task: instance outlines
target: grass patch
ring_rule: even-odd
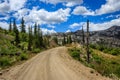
[[[79,60],[80,60],[80,55],[81,53],[79,48],[74,47],[74,48],[69,49],[70,54],[74,59]]]
[[[120,55],[120,48],[114,48],[106,47],[105,45],[101,45],[91,44],[90,47],[94,49],[96,49],[105,53],[106,53],[117,56],[118,55]]]
[[[37,48],[32,50],[33,53],[37,53],[41,52],[41,49]]]
[[[22,62],[22,60],[27,60],[28,58],[28,54],[26,53],[22,53],[23,54],[20,54],[19,58]]]
[[[114,59],[115,58],[111,59],[113,58],[108,58],[101,56],[103,55],[98,55],[98,54],[94,52],[95,51],[91,49],[90,51],[91,55],[90,63],[88,64],[86,61],[86,54],[85,53],[81,53],[85,51],[82,51],[86,49],[72,48],[70,49],[69,50],[69,54],[75,59],[79,61],[85,65],[94,69],[101,74],[105,76],[108,76],[114,78],[115,76],[120,78],[120,57],[119,56]],[[93,73],[92,71],[91,73]]]
[[[3,68],[11,65],[11,59],[9,57],[5,56],[4,57],[0,57],[0,67]]]

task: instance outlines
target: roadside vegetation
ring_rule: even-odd
[[[120,55],[120,48],[111,47],[107,47],[107,46],[100,44],[102,45],[92,44],[89,46],[93,49],[95,49],[103,52],[106,53],[117,56]]]
[[[17,26],[15,18],[12,22],[10,19],[9,28],[8,30],[4,29],[3,30],[0,26],[0,70],[5,68],[9,68],[8,67],[13,65],[17,63],[28,59],[40,52],[51,47],[53,47],[51,41],[55,44],[56,44],[55,47],[57,44],[56,40],[52,39],[50,42],[50,38],[52,38],[47,34],[43,35],[42,31],[39,24],[35,23],[34,24],[33,26],[28,26],[28,30],[26,27],[27,27],[25,24],[24,17],[23,19],[22,17],[20,26]]]
[[[104,76],[108,76],[112,78],[117,79],[117,77],[120,78],[120,56],[112,57],[107,57],[101,54],[98,50],[97,54],[95,50],[94,52],[94,49],[90,48],[90,56],[91,54],[90,59],[90,63],[87,63],[87,59],[86,52],[85,48],[81,47],[82,48],[73,47],[68,49],[70,55],[75,59],[79,61],[85,65],[94,69],[98,72]],[[110,55],[112,54],[107,54]],[[99,55],[100,54],[102,55]]]
[[[94,69],[98,72],[104,76],[108,76],[115,79],[116,80],[116,79],[119,80],[118,78],[120,78],[120,48],[114,47],[106,46],[103,44],[97,44],[99,43],[93,44],[88,43],[90,42],[89,39],[89,21],[87,21],[87,32],[85,36],[85,34],[82,26],[82,39],[80,43],[82,44],[79,47],[75,47],[77,46],[68,49],[70,55],[75,59],[79,61],[85,65]],[[85,42],[85,38],[86,36],[86,41]],[[93,73],[93,72],[94,71],[90,72]]]

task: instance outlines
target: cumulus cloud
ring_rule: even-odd
[[[69,28],[73,29],[81,26],[79,23],[75,23],[71,24]]]
[[[72,14],[77,15],[94,15],[94,11],[92,11],[83,6],[78,6],[73,10]]]
[[[67,30],[66,33],[71,32],[71,30]]]
[[[116,25],[120,26],[120,18],[116,19],[114,19],[110,21],[102,23],[96,23],[90,22],[89,27],[90,27],[90,31],[95,31],[104,30],[110,28],[112,26]],[[84,23],[83,28],[84,26],[84,30],[86,30],[86,22],[81,22]]]
[[[54,5],[59,3],[63,3],[63,5],[70,7],[84,3],[83,2],[83,0],[40,0],[40,1],[52,4],[54,4]]]
[[[53,28],[54,30],[55,26],[51,25],[48,25],[49,28]]]
[[[9,28],[9,24],[6,22],[0,22],[0,27],[4,29],[8,29]]]
[[[14,15],[14,17],[18,18],[16,19],[21,19],[23,17],[28,15],[30,11],[30,9],[25,8],[18,10]]]
[[[1,13],[3,14],[8,13],[12,11],[16,11],[24,7],[25,4],[27,0],[2,0],[4,1],[0,3],[0,13]]]
[[[70,8],[62,9],[62,8],[58,10],[53,12],[49,12],[44,9],[40,9],[38,10],[36,8],[32,9],[29,13],[29,14],[24,17],[26,22],[36,22],[40,24],[54,24],[58,23],[65,22],[67,21],[69,16],[70,16],[70,13],[71,9]]]
[[[10,5],[5,1],[6,2],[0,3],[0,13],[3,14],[8,13],[10,9]]]
[[[20,9],[23,8],[27,0],[9,0],[9,2],[11,10],[15,11]]]
[[[92,10],[88,9],[84,6],[78,6],[74,9],[72,13],[75,15],[92,15],[93,16],[105,14],[112,13],[120,10],[120,0],[106,0],[106,3],[102,5],[101,6],[100,8],[95,10],[96,11],[90,11]]]
[[[41,29],[44,35],[45,34],[49,34],[56,33],[56,31],[52,29],[50,30],[49,30],[45,28],[41,28]]]
[[[106,4],[103,4],[100,9],[98,9],[95,11],[97,15],[99,15],[109,13],[115,12],[120,10],[120,0],[106,0]]]

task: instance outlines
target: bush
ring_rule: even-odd
[[[21,54],[20,55],[20,60],[27,60],[28,59],[28,55],[29,54],[23,53]]]
[[[113,48],[107,47],[103,45],[95,45],[91,44],[90,46],[91,48],[99,50],[105,52],[103,53],[107,53],[113,55],[120,55],[120,48]]]
[[[1,57],[0,60],[0,66],[3,67],[11,65],[11,62],[9,61],[11,61],[9,57],[5,56],[7,57]]]
[[[96,49],[96,45],[90,44],[90,48]]]
[[[103,61],[102,57],[99,56],[95,54],[93,55],[91,56],[93,56],[93,60],[99,64],[101,64]]]
[[[74,58],[78,60],[80,60],[80,52],[76,51],[74,51],[69,54]]]
[[[33,49],[32,53],[33,52],[34,53],[39,53],[41,50],[39,48]]]

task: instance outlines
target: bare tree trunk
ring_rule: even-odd
[[[85,41],[84,34],[83,25],[82,28],[82,43],[84,47]]]
[[[87,40],[86,45],[87,57],[87,62],[90,63],[90,59],[89,46],[89,20],[87,20],[87,36],[86,40],[87,38],[86,42]]]

